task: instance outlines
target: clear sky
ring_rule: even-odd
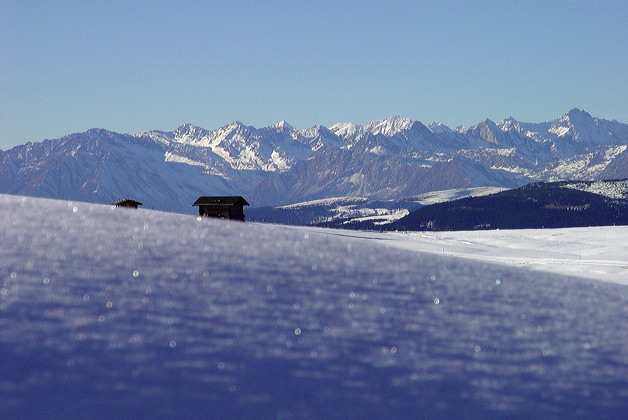
[[[93,128],[132,133],[154,129],[170,131],[187,122],[212,130],[237,120],[260,128],[285,120],[299,129],[350,121],[359,124],[398,115],[427,123],[437,121],[452,126],[475,124],[488,117],[496,122],[509,116],[525,122],[554,120],[576,106],[598,117],[628,122],[628,0],[510,1],[369,1],[294,1],[43,0],[0,0],[0,149],[31,141],[39,141]]]

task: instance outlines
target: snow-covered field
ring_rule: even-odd
[[[22,419],[201,418],[299,419],[428,418],[623,418],[628,410],[628,329],[626,325],[628,290],[624,279],[627,229],[618,227],[557,231],[513,231],[428,234],[377,234],[220,221],[144,210],[115,209],[107,206],[0,195],[0,418]],[[528,269],[552,264],[560,274]]]
[[[348,232],[342,231],[344,235],[385,240],[386,244],[396,247],[413,251],[433,253],[460,258],[472,259],[504,265],[526,267],[534,270],[613,282],[628,286],[628,226],[561,229],[491,230],[453,232],[393,232],[384,234],[365,232]]]

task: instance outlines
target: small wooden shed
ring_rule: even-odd
[[[112,203],[117,207],[122,207],[133,208],[137,209],[139,205],[143,205],[143,204],[137,201],[130,199],[122,199]]]
[[[198,206],[199,210],[199,216],[220,218],[243,221],[245,220],[243,206],[250,204],[241,196],[200,196],[192,206]]]

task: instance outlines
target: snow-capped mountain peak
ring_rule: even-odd
[[[374,121],[363,126],[362,127],[363,131],[376,135],[383,135],[389,137],[391,137],[402,131],[411,129],[414,123],[411,119],[398,116],[394,116],[384,120]]]
[[[387,137],[393,137],[399,132],[411,129],[416,122],[408,118],[398,116],[394,116],[386,119],[373,121],[363,125],[357,125],[353,123],[343,123],[335,124],[330,127],[330,130],[339,136],[345,137],[357,135],[371,134],[372,135],[381,135]]]
[[[585,124],[593,119],[589,113],[578,108],[574,108],[560,118],[554,122],[553,126],[556,133],[560,136],[565,134],[566,131],[562,131],[562,134],[558,134],[562,129],[567,129],[567,131],[570,129]]]
[[[616,121],[610,121],[592,117],[588,112],[575,108],[557,120],[553,121],[548,131],[558,137],[574,143],[598,145],[606,144],[619,145],[626,144],[626,138],[628,138],[628,125],[620,123]]]
[[[476,136],[492,144],[499,145],[502,131],[498,125],[491,120],[487,118],[482,121],[482,122],[463,131],[465,134],[469,134],[473,136]]]
[[[591,119],[592,117],[589,113],[585,111],[578,108],[572,108],[566,115],[572,120],[578,120]]]
[[[345,145],[341,137],[340,137],[333,131],[321,125],[317,125],[299,132],[299,140],[303,143],[309,145],[313,151],[317,151],[323,148],[339,149]]]
[[[360,126],[351,122],[347,122],[345,123],[339,123],[332,125],[329,129],[335,134],[341,137],[345,137],[356,134],[359,130]]]
[[[283,120],[278,123],[272,126],[272,128],[283,131],[291,131],[295,130],[295,128],[284,120]]]
[[[207,135],[208,131],[204,129],[189,123],[187,123],[178,127],[173,133],[175,138],[180,139],[191,139],[200,138]]]
[[[449,127],[441,123],[433,122],[427,127],[434,133],[445,132],[449,132],[454,131]]]
[[[519,131],[520,129],[520,125],[519,121],[518,121],[512,117],[509,117],[498,123],[497,124],[498,127],[503,131],[508,131],[512,129]]]

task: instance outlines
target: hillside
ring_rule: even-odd
[[[101,205],[0,195],[0,268],[5,275],[0,286],[0,384],[2,391],[1,418],[50,419],[170,418],[307,419],[386,418],[463,418],[467,419],[562,418],[620,419],[627,410],[627,366],[626,285],[528,270],[518,264],[500,265],[419,251],[413,235],[370,234],[322,229],[233,222],[153,211],[121,209]],[[596,260],[602,251],[594,246],[616,237],[615,255],[624,255],[626,228],[612,227],[561,233],[560,243],[573,242],[569,248]],[[522,241],[530,246],[556,244],[556,231],[542,232],[547,235]],[[559,253],[553,252],[553,266],[562,267]],[[598,266],[602,269],[626,270],[620,266]]]
[[[254,207],[247,210],[247,220],[258,222],[308,226],[343,225],[364,222],[374,227],[379,226],[384,227],[388,224],[405,216],[412,211],[425,205],[447,201],[462,197],[487,195],[504,189],[495,187],[479,187],[477,188],[465,188],[441,191],[434,191],[414,196],[391,200],[371,200],[361,197],[336,197],[276,207]]]
[[[449,202],[435,204],[421,208],[386,226],[389,230],[455,230],[555,228],[594,226],[628,225],[628,180],[617,181],[581,182],[564,181],[560,182],[534,183],[519,188],[481,197],[471,197]],[[360,224],[355,224],[354,228],[360,228]]]

